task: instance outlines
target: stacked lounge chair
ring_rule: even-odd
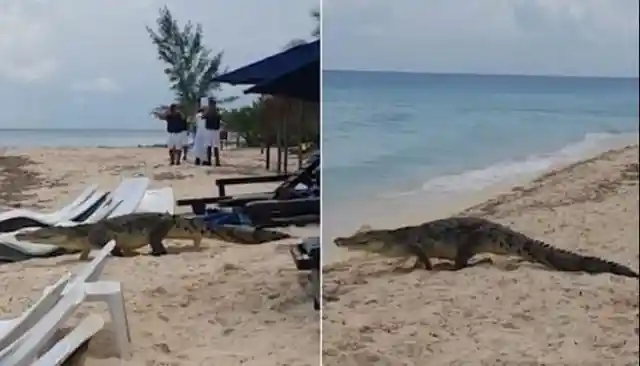
[[[88,343],[95,334],[102,329],[105,323],[103,318],[95,314],[88,315],[70,332],[52,346],[48,347],[57,332],[83,302],[92,301],[106,302],[115,331],[114,340],[121,357],[127,359],[130,355],[130,345],[131,339],[120,282],[98,280],[115,245],[112,241],[99,251],[90,263],[84,264],[77,273],[65,275],[53,285],[45,288],[39,300],[22,314],[16,318],[0,321],[0,365],[25,366],[54,366],[67,364],[82,358],[88,347]]]
[[[102,204],[98,207],[82,222],[68,220],[55,222],[55,226],[72,226],[82,223],[91,223],[99,221],[105,218],[118,216],[134,212],[139,206],[144,196],[149,184],[149,178],[133,178],[123,180],[120,185],[103,200]],[[33,230],[34,227],[22,227],[15,231],[0,233],[0,262],[13,262],[25,260],[37,257],[49,257],[66,253],[55,245],[36,244],[18,240],[15,236],[16,233],[26,230]],[[35,227],[50,226],[41,222]]]
[[[318,224],[320,219],[320,190],[319,177],[320,155],[316,150],[300,169],[291,175],[272,175],[266,176],[217,179],[216,184],[219,188],[219,196],[184,199],[176,201],[178,206],[191,206],[194,213],[198,215],[214,214],[244,216],[242,223],[250,223],[257,227],[273,227],[280,226]],[[282,183],[273,191],[253,194],[246,194],[234,196],[227,196],[225,186],[232,185],[271,182],[282,181]],[[208,208],[210,204],[216,205]]]
[[[11,232],[26,227],[41,227],[53,225],[59,222],[69,221],[76,222],[81,222],[85,220],[103,204],[107,197],[107,193],[98,190],[98,184],[88,187],[72,202],[57,211],[44,213],[25,209],[14,209],[4,212],[0,212],[0,233],[7,232]]]

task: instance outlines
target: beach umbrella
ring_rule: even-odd
[[[320,40],[311,42],[292,47],[284,51],[275,54],[245,66],[215,77],[213,81],[235,85],[243,85],[260,84],[291,72],[296,72],[302,67],[314,62],[318,62],[317,75],[319,80],[320,69],[319,67],[320,53]]]
[[[297,69],[291,70],[260,83],[244,91],[245,94],[254,93],[288,97],[313,102],[318,102],[320,97],[320,63],[318,58],[316,60],[300,65]]]
[[[254,87],[244,90],[245,94],[253,93],[266,94],[314,102],[319,102],[320,96],[320,40],[300,44],[243,67],[218,76],[213,81],[235,85],[254,84]],[[284,148],[284,168],[286,173],[288,150],[288,146],[281,144],[288,140],[288,134],[285,122],[278,129],[278,162]],[[282,167],[279,162],[278,170]]]

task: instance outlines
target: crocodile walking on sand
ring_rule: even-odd
[[[401,259],[399,263],[405,263],[411,259],[416,258],[413,268],[417,268],[421,265],[428,270],[433,269],[431,258],[450,260],[454,262],[453,270],[465,268],[473,256],[484,253],[504,255],[515,255],[527,261],[538,263],[560,271],[584,272],[593,274],[600,273],[610,273],[627,277],[640,278],[639,274],[627,266],[592,256],[587,256],[557,248],[500,224],[482,218],[472,217],[451,217],[427,222],[417,226],[409,226],[388,230],[376,230],[366,227],[362,228],[352,236],[335,238],[334,242],[337,246],[352,250],[366,251]]]
[[[192,240],[195,248],[199,249],[203,238],[216,239],[241,244],[259,244],[288,238],[292,235],[279,231],[256,228],[245,225],[218,225],[210,228],[202,217],[189,217],[164,213],[134,213],[106,219],[95,223],[70,226],[53,226],[22,232],[16,234],[16,239],[38,244],[51,244],[71,252],[81,252],[80,260],[87,260],[91,250],[101,248],[112,239],[117,243],[113,254],[127,256],[135,255],[135,250],[148,245],[152,248],[151,255],[158,255],[168,254],[162,242],[164,239],[175,239]]]

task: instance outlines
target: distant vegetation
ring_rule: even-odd
[[[227,130],[235,132],[249,146],[255,147],[259,146],[266,147],[276,145],[293,146],[302,143],[319,143],[319,109],[317,103],[310,103],[288,98],[272,96],[261,96],[251,104],[237,108],[224,108],[224,104],[236,99],[235,97],[227,98],[218,98],[221,86],[211,80],[227,70],[223,65],[223,50],[215,53],[204,44],[202,25],[187,22],[182,28],[166,6],[159,10],[155,30],[147,26],[147,31],[152,42],[156,47],[159,59],[166,65],[164,72],[168,77],[170,89],[174,92],[175,102],[179,104],[191,123],[195,122],[197,108],[204,97],[214,97],[221,106],[221,110]],[[315,19],[316,25],[310,35],[314,38],[320,37],[320,10],[314,10],[309,13]],[[162,104],[152,110],[151,114],[157,117],[168,109],[168,104]],[[286,44],[285,49],[306,43],[304,39],[295,39]],[[286,141],[281,137],[286,126]]]
[[[212,50],[205,46],[203,38],[203,29],[201,24],[186,23],[185,27],[181,27],[166,6],[159,10],[157,21],[157,30],[146,28],[152,42],[156,46],[159,60],[166,64],[164,71],[169,80],[169,87],[174,93],[176,102],[180,105],[183,112],[189,120],[193,121],[202,98],[211,96],[215,98],[220,89],[219,83],[212,82],[214,78],[224,72],[222,65],[223,52],[212,54]],[[168,105],[164,104],[155,108],[151,113],[157,116],[166,111]],[[224,100],[219,100],[220,104],[236,98],[228,98]]]

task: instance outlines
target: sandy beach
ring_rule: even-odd
[[[525,263],[519,265],[513,258],[493,257],[493,264],[483,264],[455,272],[418,270],[408,274],[391,273],[391,261],[372,255],[349,254],[348,259],[324,266],[324,292],[337,296],[337,300],[325,303],[323,317],[323,365],[433,365],[637,365],[639,355],[638,344],[638,280],[605,274],[599,275],[564,273]],[[550,172],[530,182],[506,191],[485,202],[466,209],[460,213],[489,218],[561,248],[600,257],[627,265],[637,271],[639,267],[638,192],[638,144],[600,154],[594,157]],[[424,218],[424,213],[414,210],[403,215]]]
[[[186,242],[165,241],[167,248],[178,248],[173,255],[154,257],[145,254],[132,258],[111,258],[102,279],[122,281],[132,334],[133,352],[131,360],[121,361],[116,357],[108,315],[104,306],[97,304],[84,304],[73,320],[89,312],[103,314],[108,324],[91,342],[86,365],[184,366],[195,365],[317,365],[319,357],[319,316],[299,284],[297,271],[288,252],[288,245],[296,241],[287,241],[259,246],[244,247],[207,239],[201,252],[190,251]],[[102,189],[113,189],[123,177],[146,176],[153,180],[150,188],[172,186],[176,199],[191,197],[218,195],[213,181],[218,178],[265,174],[263,158],[257,149],[225,150],[222,154],[223,167],[198,167],[188,164],[176,167],[168,166],[167,150],[160,148],[45,148],[24,150],[7,150],[0,157],[0,206],[53,209],[69,201],[89,184],[99,183]],[[48,259],[40,259],[10,264],[0,265],[0,314],[4,317],[17,316],[39,297],[43,288],[80,264],[76,254]],[[275,185],[256,184],[230,187],[229,194],[270,190]],[[317,235],[318,229],[296,229],[295,233],[301,235]]]

